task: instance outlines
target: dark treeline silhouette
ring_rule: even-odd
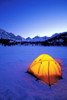
[[[4,46],[9,45],[7,46],[16,45],[18,44],[27,46],[28,45],[33,45],[31,46],[36,45],[50,46],[67,46],[67,32],[63,32],[65,33],[59,34],[56,36],[48,39],[48,40],[41,42],[25,42],[27,41],[23,42],[15,42],[17,41],[9,42],[12,40],[6,39],[0,39],[0,43],[4,45]]]
[[[10,43],[10,40],[8,39],[0,39],[0,43],[5,46],[9,45],[7,46],[16,45],[20,42],[16,42]]]
[[[41,45],[48,46],[46,45],[51,46],[59,46],[64,45],[62,46],[67,46],[67,32],[64,33],[60,34],[59,34],[56,36],[47,40],[43,42],[41,42]]]

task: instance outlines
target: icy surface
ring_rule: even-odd
[[[0,100],[67,100],[67,48],[65,47],[51,47],[35,46],[13,46],[7,47],[9,46],[3,47],[5,46],[0,46]],[[58,81],[55,85],[51,86],[51,88],[46,84],[40,81],[36,81],[36,78],[35,78],[27,73],[25,73],[27,70],[32,61],[41,54],[44,54],[42,53],[48,54],[54,58],[63,60],[63,65],[62,69],[63,79]]]

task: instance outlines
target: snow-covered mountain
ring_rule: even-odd
[[[47,40],[49,37],[46,36],[42,37],[36,36],[32,38],[29,37],[27,38],[26,39],[18,35],[19,36],[15,36],[13,33],[9,33],[2,29],[0,29],[0,39],[8,39],[15,42],[15,41],[18,42],[38,42]]]
[[[39,42],[46,41],[49,37],[46,36],[42,37],[36,36],[32,38],[29,37],[24,40],[27,42]]]
[[[19,35],[16,36],[16,41],[19,42],[25,41],[25,39]]]
[[[2,29],[0,29],[0,39],[9,39],[10,41],[19,42],[42,42],[54,37],[58,35],[58,33],[53,34],[51,37],[43,36],[44,37],[36,36],[32,38],[29,37],[25,39],[26,38],[21,37],[20,35],[16,36],[12,33],[9,33]]]
[[[51,36],[49,37],[52,38],[58,35],[58,33],[56,33]]]
[[[27,38],[26,39],[18,35],[19,36],[15,36],[13,33],[9,33],[2,29],[0,29],[0,43],[5,44],[9,44],[10,46],[11,42],[13,44],[18,44],[19,43],[28,45],[29,44],[36,44],[36,45],[40,44],[45,46],[48,45],[63,45],[67,46],[67,32],[59,33],[60,34],[56,33],[49,37],[45,36],[42,37],[36,36],[32,38],[29,37]]]
[[[29,37],[28,36],[25,40],[26,42],[30,42],[32,39]]]
[[[53,37],[51,37],[47,40],[41,43],[41,44],[45,46],[48,45],[49,46],[50,45],[54,46],[54,45],[58,46],[63,45],[63,46],[67,46],[67,32],[62,32],[64,33],[60,33]]]
[[[13,33],[9,33],[2,29],[0,29],[0,39],[8,39],[15,42],[15,41],[18,42],[38,42],[47,40],[49,37],[46,36],[42,37],[36,36],[33,38],[29,38],[31,37],[26,38],[26,39],[18,35],[19,36],[15,36]]]
[[[32,42],[41,42],[46,40],[50,37],[44,36],[45,37],[34,36],[36,37],[32,38]]]
[[[8,40],[12,41],[16,42],[14,41],[18,42],[22,42],[24,39],[24,38],[18,35],[19,36],[15,36],[13,33],[9,33],[2,29],[0,29],[0,39],[7,39],[5,40],[10,39]]]

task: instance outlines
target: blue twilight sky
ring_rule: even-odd
[[[1,28],[9,32],[11,32],[15,34],[16,35],[21,35],[21,36],[26,38],[27,37],[33,37],[37,35],[40,36],[51,36],[52,34],[62,32],[67,31],[67,0],[0,0],[0,28]]]

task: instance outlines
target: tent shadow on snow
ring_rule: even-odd
[[[62,60],[60,59],[55,59],[55,60],[50,56],[46,54],[43,54],[41,55],[34,60],[29,67],[27,71],[29,73],[37,78],[37,79],[42,81],[46,83],[50,86],[55,84],[59,79],[62,79],[62,73],[61,69],[60,64],[62,65]]]

